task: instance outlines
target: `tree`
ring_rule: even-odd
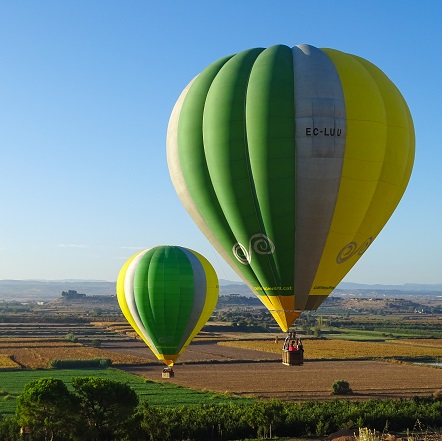
[[[104,313],[103,312],[102,308],[98,307],[96,308],[94,308],[93,313],[92,315],[96,316],[100,316]]]
[[[17,422],[17,418],[14,416],[7,416],[1,415],[0,420],[0,439],[3,440],[15,441],[23,438],[20,437],[20,428]]]
[[[63,291],[61,295],[64,298],[67,300],[71,300],[82,299],[86,297],[86,294],[83,294],[79,293],[75,290],[69,290],[67,291]]]
[[[142,402],[139,407],[139,414],[141,419],[140,424],[141,428],[145,435],[147,441],[168,441],[173,439],[173,435],[174,427],[167,418],[167,414],[162,408],[150,406],[147,402]]]
[[[99,377],[79,377],[72,380],[72,384],[80,401],[81,411],[80,411],[83,423],[83,435],[82,440],[89,441],[97,440],[102,441],[115,440],[117,435],[121,437],[135,429],[135,410],[138,404],[138,397],[134,390],[126,384]]]
[[[75,343],[78,342],[78,338],[71,332],[67,334],[66,334],[64,338],[65,338],[65,340]]]
[[[353,392],[349,384],[350,383],[345,380],[338,380],[332,384],[332,394],[335,395],[349,395],[353,394]]]
[[[31,431],[33,440],[51,440],[55,438],[66,440],[70,440],[75,439],[74,435],[75,429],[78,404],[76,399],[61,380],[53,378],[41,378],[25,385],[23,392],[17,399],[16,413],[18,425]]]
[[[322,334],[321,328],[318,326],[313,329],[313,335],[318,338],[320,338]]]
[[[273,438],[274,428],[279,426],[281,424],[283,408],[283,403],[276,400],[270,400],[272,401],[259,402],[248,408],[244,413],[250,412],[250,415],[248,419],[250,425],[256,432],[257,437],[262,438]]]

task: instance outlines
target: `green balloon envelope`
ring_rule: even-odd
[[[282,329],[286,331],[303,310],[316,310],[368,248],[393,213],[407,186],[413,165],[415,143],[413,122],[406,102],[394,84],[373,64],[357,56],[330,49],[321,49],[306,45],[294,46],[276,45],[271,47],[250,49],[216,61],[196,76],[181,94],[172,112],[167,133],[167,157],[171,179],[182,203],[197,225],[220,254],[266,305]]]
[[[159,246],[141,252],[130,258],[120,271],[117,283],[117,297],[123,313],[135,330],[151,349],[157,357],[168,365],[172,365],[187,346],[208,320],[216,305],[218,297],[218,280],[214,269],[204,257],[194,251],[178,246]]]

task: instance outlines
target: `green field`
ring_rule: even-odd
[[[128,384],[138,394],[140,401],[144,400],[153,406],[171,406],[201,404],[218,404],[231,402],[232,400],[241,401],[251,401],[247,399],[233,398],[227,395],[220,394],[209,392],[202,392],[163,382],[155,382],[111,368],[106,369],[95,369],[33,370],[0,372],[0,414],[11,414],[15,412],[16,402],[17,396],[21,394],[24,386],[28,383],[39,378],[48,377],[61,379],[71,390],[71,382],[72,378],[89,376],[98,377],[102,377]]]
[[[370,331],[350,329],[340,329],[338,330],[326,331],[321,334],[328,339],[350,340],[363,341],[385,341],[386,339],[399,338],[410,337],[406,334],[392,333],[387,333],[380,331]]]

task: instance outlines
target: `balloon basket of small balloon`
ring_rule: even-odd
[[[174,376],[174,372],[172,368],[164,368],[162,372],[162,378],[173,378]]]
[[[302,365],[303,363],[303,350],[291,351],[282,349],[282,364],[289,366],[298,365]]]

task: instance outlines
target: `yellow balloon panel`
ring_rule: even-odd
[[[315,280],[313,285],[336,285],[346,274],[376,237],[394,210],[408,180],[411,169],[408,143],[403,141],[410,138],[410,129],[404,126],[404,120],[407,124],[405,103],[395,87],[372,63],[362,63],[361,59],[332,50],[324,50],[336,66],[342,82],[345,98],[347,118],[347,134],[345,154],[341,181],[335,210],[329,234]],[[399,119],[403,126],[399,128],[395,124]],[[316,290],[315,294],[321,294],[321,290]]]

